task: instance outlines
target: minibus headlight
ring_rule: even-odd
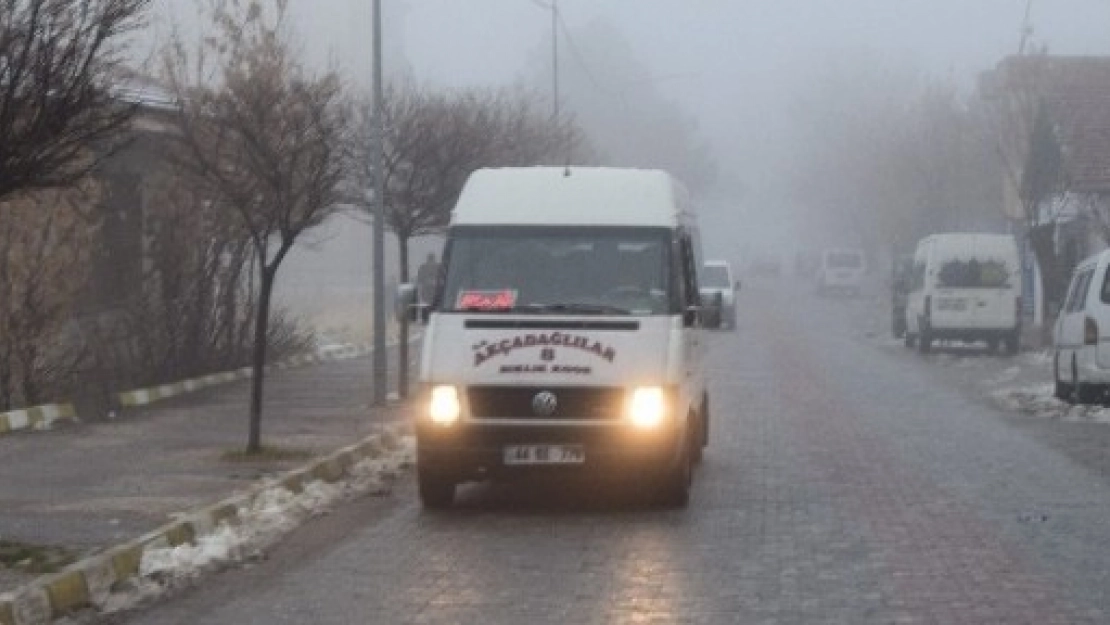
[[[638,387],[633,390],[628,401],[627,415],[630,422],[638,428],[647,429],[656,428],[662,423],[667,412],[666,395],[661,387]]]
[[[450,385],[438,385],[431,389],[429,405],[429,417],[433,423],[444,426],[448,426],[457,422],[461,414],[461,407],[457,387]]]

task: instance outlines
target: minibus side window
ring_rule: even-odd
[[[1110,265],[1104,271],[1104,275],[1101,289],[1100,298],[1101,302],[1110,304]]]
[[[1073,282],[1072,289],[1065,306],[1065,312],[1077,312],[1083,309],[1092,276],[1093,270],[1087,270],[1078,274]]]

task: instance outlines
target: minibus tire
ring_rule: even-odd
[[[692,462],[696,464],[701,462],[703,456],[703,452],[708,443],[709,431],[709,420],[708,397],[703,398],[701,409],[698,414],[695,422],[696,426],[694,432],[695,434],[692,445],[690,446]]]
[[[659,497],[661,505],[671,508],[685,508],[689,503],[693,469],[692,455],[693,439],[688,436],[682,450],[678,465],[666,471],[660,486]]]
[[[1054,385],[1054,397],[1069,404],[1074,403],[1073,392],[1072,386],[1057,379],[1056,378]]]
[[[1060,369],[1059,364],[1060,356],[1059,352],[1055,352],[1053,362],[1054,386],[1054,397],[1060,400],[1070,404],[1074,403],[1073,390],[1070,384],[1063,381],[1060,376]]]
[[[454,479],[447,475],[426,469],[422,470],[418,468],[417,477],[419,496],[424,507],[430,509],[442,509],[449,508],[454,502],[456,483]]]
[[[922,330],[917,338],[918,350],[922,354],[930,352],[932,342],[932,338],[926,330]]]
[[[1015,332],[1006,336],[1004,340],[1004,347],[1006,355],[1015,355],[1018,353],[1020,345],[1020,338],[1019,333]]]

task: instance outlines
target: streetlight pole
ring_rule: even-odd
[[[379,406],[385,404],[387,397],[387,371],[384,266],[384,228],[385,214],[384,139],[385,135],[384,104],[382,89],[382,46],[381,23],[381,0],[373,0],[373,39],[374,43],[373,76],[373,109],[372,128],[373,144],[372,148],[374,189],[372,202],[373,220],[373,377],[373,404]]]
[[[552,60],[553,82],[553,118],[557,124],[559,118],[559,114],[558,47],[558,13],[557,0],[551,0],[552,28]]]

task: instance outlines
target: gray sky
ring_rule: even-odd
[[[701,134],[713,145],[726,178],[732,170],[750,171],[762,145],[771,151],[788,121],[782,113],[798,84],[823,59],[841,54],[864,53],[912,65],[931,75],[950,75],[970,86],[976,75],[1017,50],[1019,31],[1027,0],[557,0],[571,39],[599,19],[619,29],[653,78],[659,91],[679,102],[697,120]],[[451,86],[509,85],[548,59],[551,14],[539,5],[550,0],[382,0],[386,8],[385,41],[387,66],[407,65],[420,83]],[[335,64],[356,83],[370,83],[370,0],[290,0],[295,25],[306,52],[317,62]],[[1032,0],[1033,42],[1046,45],[1053,54],[1110,54],[1110,0]],[[598,62],[573,55],[572,42],[562,41],[561,62],[566,69]],[[159,0],[161,7],[189,16],[193,0]],[[790,237],[788,219],[769,224],[771,240]],[[605,84],[604,89],[620,91],[620,85]]]

